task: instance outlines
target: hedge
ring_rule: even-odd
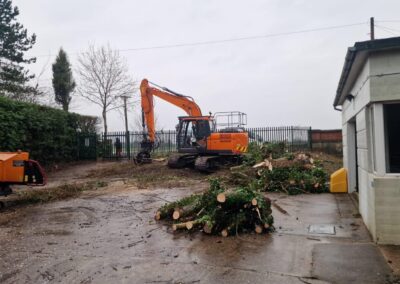
[[[15,151],[19,149],[30,152],[30,157],[39,161],[43,164],[47,165],[55,162],[76,160],[78,150],[77,137],[80,132],[95,132],[98,118],[89,116],[82,116],[78,114],[39,105],[14,101],[0,96],[0,151]]]

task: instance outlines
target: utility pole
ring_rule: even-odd
[[[128,129],[128,122],[127,107],[127,102],[128,96],[121,96],[121,97],[124,101],[124,108],[125,124],[125,130],[126,132],[130,131]]]
[[[370,34],[371,40],[374,40],[375,38],[375,34],[374,30],[375,32],[374,25],[374,17],[371,17],[370,20]]]

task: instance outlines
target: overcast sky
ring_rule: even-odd
[[[341,114],[333,109],[332,105],[347,48],[356,42],[369,39],[369,17],[374,16],[377,23],[376,36],[380,38],[400,35],[400,1],[344,0],[292,0],[248,1],[226,0],[144,0],[140,1],[126,0],[13,0],[20,9],[20,22],[27,28],[29,33],[37,33],[37,43],[29,54],[39,56],[36,64],[29,67],[35,74],[46,67],[44,74],[40,78],[40,85],[51,86],[51,64],[56,56],[41,56],[56,54],[61,46],[70,54],[71,63],[76,67],[76,54],[85,50],[90,42],[98,45],[109,44],[116,49],[127,49],[238,38],[290,32],[359,23],[363,24],[336,29],[206,45],[120,52],[126,59],[133,78],[138,81],[145,78],[176,91],[193,97],[202,109],[203,113],[236,110],[245,112],[248,116],[248,126],[310,126],[314,128],[329,129],[341,127]],[[179,115],[184,115],[183,111],[157,99],[156,108],[159,128],[173,129]],[[100,115],[100,110],[86,101],[75,99],[73,111],[86,114]],[[110,116],[109,130],[124,130],[124,124],[120,114],[115,113]],[[133,114],[130,114],[130,128],[135,129]]]

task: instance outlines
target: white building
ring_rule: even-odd
[[[348,49],[337,92],[334,102],[334,108],[342,111],[343,145],[344,166],[348,171],[348,192],[358,192],[359,210],[366,225],[377,243],[384,244],[400,244],[400,37],[392,38],[359,42]]]

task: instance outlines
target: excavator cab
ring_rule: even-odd
[[[179,117],[179,122],[177,134],[177,138],[178,152],[185,153],[198,153],[205,152],[207,148],[207,139],[211,134],[214,130],[213,121],[211,117]]]

